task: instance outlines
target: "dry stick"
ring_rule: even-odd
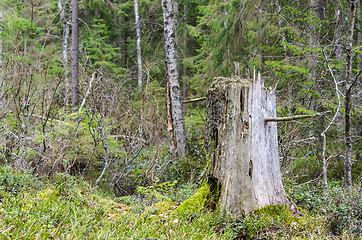
[[[267,122],[282,122],[295,120],[304,119],[310,118],[323,115],[331,111],[327,111],[327,112],[312,114],[314,115],[298,115],[286,117],[281,117],[267,118],[266,117],[264,121]]]
[[[86,95],[85,95],[80,107],[79,108],[79,113],[80,113],[85,104],[87,96],[90,94],[90,91],[92,87],[92,84],[94,80],[95,76],[97,72],[94,72],[92,75],[91,82],[90,80],[89,86],[87,90]]]
[[[191,103],[201,101],[206,100],[206,97],[200,97],[202,98],[198,98],[186,100],[182,101],[182,103]]]

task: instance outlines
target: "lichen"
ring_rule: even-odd
[[[174,212],[175,214],[192,213],[197,213],[203,210],[208,203],[209,202],[210,194],[210,187],[208,183],[204,182],[202,186],[189,198],[182,203]]]

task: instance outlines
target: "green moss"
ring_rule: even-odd
[[[287,216],[291,216],[291,212],[289,210],[288,206],[284,205],[270,205],[272,206],[267,206],[256,210],[252,213],[255,215],[267,215],[275,217],[278,216],[283,215]]]
[[[58,190],[55,190],[51,188],[48,188],[38,192],[37,194],[37,198],[42,199],[52,199],[60,197],[58,196],[60,195]]]
[[[182,204],[173,212],[177,214],[184,213],[196,213],[202,211],[207,204],[209,200],[210,194],[210,185],[205,182],[195,193],[194,195],[193,195],[182,203]]]
[[[155,214],[163,213],[171,210],[176,208],[176,203],[175,203],[171,201],[161,201],[146,208],[145,213],[148,214],[148,213]]]

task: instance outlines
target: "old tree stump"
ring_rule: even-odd
[[[283,189],[278,153],[277,132],[276,122],[265,121],[266,118],[276,117],[276,99],[274,91],[264,88],[259,74],[258,78],[253,80],[245,80],[238,78],[217,78],[207,93],[207,128],[206,140],[209,162],[210,179],[218,185],[219,206],[232,214],[247,214],[256,209],[270,205],[290,204]]]

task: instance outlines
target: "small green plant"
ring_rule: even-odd
[[[164,200],[171,201],[172,199],[168,196],[170,192],[174,192],[174,188],[178,181],[176,180],[172,182],[167,182],[159,183],[159,178],[156,178],[153,185],[145,187],[141,186],[137,186],[137,188],[136,192],[141,194],[147,199],[151,201],[160,201]]]
[[[22,172],[15,170],[8,166],[0,166],[0,192],[3,197],[7,195],[16,196],[20,193],[26,190],[32,189],[33,188],[38,188],[40,183],[30,174],[23,172]]]

